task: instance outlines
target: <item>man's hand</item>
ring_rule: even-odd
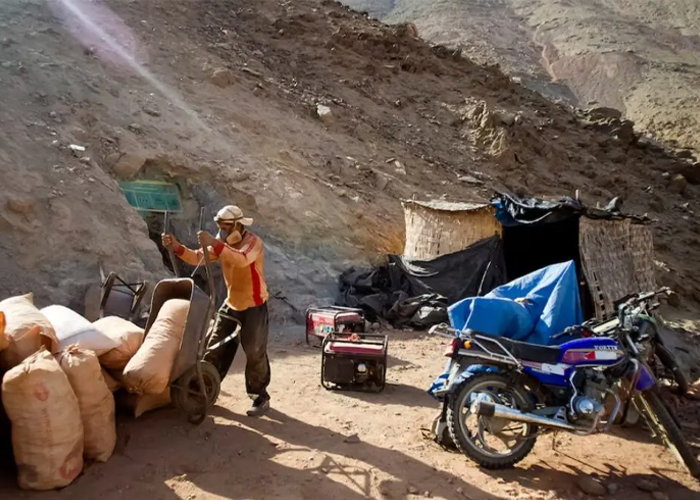
[[[209,232],[205,231],[200,231],[197,234],[199,243],[202,248],[213,247],[220,241],[213,237]]]
[[[161,234],[162,243],[165,248],[169,250],[176,251],[180,248],[180,244],[175,237],[171,234]]]

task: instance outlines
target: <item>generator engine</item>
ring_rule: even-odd
[[[322,347],[322,368],[321,383],[327,389],[340,389],[379,392],[384,389],[386,376],[386,365],[388,346],[388,337],[384,335],[355,333],[351,335],[342,335],[330,334],[324,339]]]

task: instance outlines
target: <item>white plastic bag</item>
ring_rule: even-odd
[[[75,343],[84,349],[92,350],[95,354],[99,356],[119,346],[119,342],[104,334],[92,325],[88,320],[69,308],[58,305],[52,305],[42,309],[41,312],[50,322],[53,326],[58,340],[58,349],[62,351]]]

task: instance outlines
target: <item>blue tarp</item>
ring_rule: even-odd
[[[574,261],[548,266],[499,287],[482,297],[468,298],[449,306],[448,313],[450,322],[454,328],[471,330],[541,345],[560,344],[564,338],[552,342],[551,337],[569,327],[583,322],[583,316],[580,300],[578,283]],[[514,301],[519,298],[527,299],[525,305]]]
[[[568,335],[552,340],[553,335],[563,332],[566,328],[583,323],[583,315],[580,303],[577,277],[574,261],[548,266],[499,287],[482,297],[464,299],[448,308],[449,321],[453,327],[463,330],[468,328],[480,332],[540,345],[560,344],[572,339]],[[448,361],[444,372],[435,379],[427,393],[439,400],[436,393],[446,385],[449,373],[450,361]],[[479,365],[471,365],[454,381],[456,385],[473,374],[496,368]],[[526,298],[530,301],[524,305],[516,302],[517,298]]]

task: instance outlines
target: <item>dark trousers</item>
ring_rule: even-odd
[[[267,303],[260,306],[237,312],[225,304],[220,308],[216,318],[209,344],[211,346],[231,335],[235,331],[237,323],[229,318],[234,318],[241,322],[242,327],[238,336],[224,345],[206,355],[206,360],[213,364],[218,370],[222,380],[227,374],[232,364],[240,343],[246,355],[247,361],[245,372],[245,377],[247,393],[252,397],[261,396],[268,397],[266,389],[270,382],[270,367],[267,352],[267,345],[269,330],[269,321]]]

